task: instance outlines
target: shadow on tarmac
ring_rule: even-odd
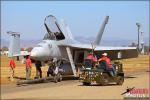
[[[105,87],[110,86],[120,86],[122,85],[118,85],[114,83],[109,83],[108,85],[104,85],[96,84],[87,85],[83,85],[83,84],[77,86],[85,86],[89,87],[96,86],[101,86]]]

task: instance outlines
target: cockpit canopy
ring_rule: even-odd
[[[64,32],[62,32],[57,20],[53,15],[50,15],[46,17],[44,21],[44,24],[46,28],[47,32],[47,35],[46,33],[43,39],[45,40],[49,39],[50,40],[61,40],[65,39],[65,37],[63,33]]]

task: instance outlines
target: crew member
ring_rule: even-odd
[[[53,60],[49,62],[49,67],[47,72],[47,76],[48,78],[50,74],[51,75],[53,76],[57,74],[58,72],[58,65],[57,58],[53,58]]]
[[[105,60],[108,68],[108,70],[112,70],[114,76],[115,74],[116,76],[116,71],[114,67],[112,66],[110,62],[111,62],[110,58],[107,57],[107,53],[103,53],[102,56],[104,57],[102,57],[98,60],[99,62],[103,60]]]
[[[42,78],[42,72],[41,68],[42,66],[41,61],[37,61],[35,62],[36,72],[36,77],[34,78],[40,78],[38,77]]]
[[[93,55],[93,53],[89,53],[86,59],[89,59],[93,61],[93,62],[97,62],[97,60]]]
[[[29,54],[26,59],[26,80],[29,80],[31,75],[31,60]]]
[[[57,58],[53,58],[53,62],[55,67],[54,72],[55,76],[58,72],[60,70],[58,69],[59,65]]]
[[[96,64],[97,60],[94,56],[92,52],[90,52],[87,57],[86,59],[90,59],[92,62],[92,66],[90,67],[95,68],[96,68]],[[88,66],[89,66],[89,65],[88,64]]]
[[[48,63],[49,68],[48,69],[47,73],[47,77],[49,77],[49,75],[54,76],[54,73],[55,65],[53,61],[53,59],[51,59]]]
[[[10,69],[10,80],[13,81],[14,75],[14,70],[16,66],[15,62],[13,58],[12,57],[9,63]]]

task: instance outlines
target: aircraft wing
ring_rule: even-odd
[[[15,54],[12,56],[25,56],[30,55],[30,52],[21,52],[21,50],[19,54]]]
[[[95,50],[94,48],[94,53],[99,57],[97,58],[101,57],[102,53],[106,52],[107,54],[108,52],[108,56],[113,60],[118,59],[118,53],[121,53],[121,59],[134,58],[136,58],[138,56],[137,47],[119,47],[105,46],[96,46]],[[69,47],[73,50],[77,50],[90,51],[92,50],[92,46],[88,44],[69,44],[71,45],[66,45],[66,47]]]
[[[137,47],[116,47],[112,46],[114,47],[110,46],[95,46],[97,47],[93,50],[95,51],[99,51],[112,50],[128,50],[137,49]],[[68,46],[70,46],[70,47],[78,49],[84,49],[91,50],[92,48],[92,46],[88,44],[72,44]]]

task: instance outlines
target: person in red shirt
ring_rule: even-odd
[[[92,62],[92,66],[90,67],[95,68],[96,66],[96,64],[97,60],[94,56],[92,52],[91,52],[87,55],[86,59],[90,59]]]
[[[104,56],[102,57],[97,61],[101,62],[99,61],[105,60],[108,68],[107,69],[112,71],[113,72],[113,76],[116,75],[116,71],[114,67],[112,66],[110,58],[107,57],[107,53],[103,53],[102,55]]]
[[[25,62],[26,66],[26,78],[27,80],[30,79],[31,73],[31,63],[32,65],[31,60],[29,54],[26,59],[26,64]]]
[[[103,53],[102,55],[104,56],[102,57],[98,60],[99,62],[103,60],[105,60],[108,67],[108,68],[112,68],[112,65],[109,63],[111,62],[110,58],[107,57],[107,53]]]
[[[16,72],[14,70],[16,66],[15,62],[13,58],[11,58],[9,62],[10,72],[10,80],[14,81],[13,80],[14,76],[14,72]]]
[[[86,59],[89,59],[93,61],[93,62],[97,62],[97,60],[92,53],[89,53]]]

